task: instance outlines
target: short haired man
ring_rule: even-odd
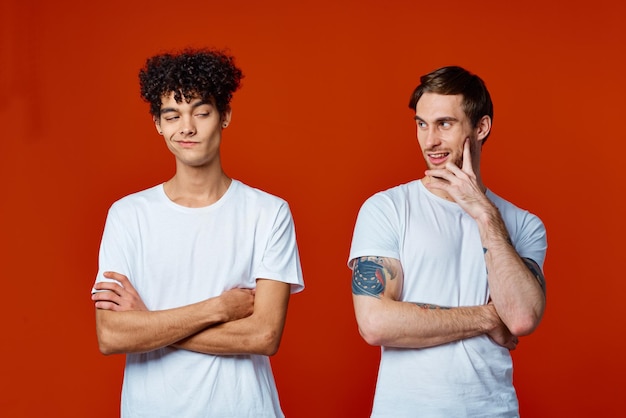
[[[156,129],[175,158],[176,172],[168,181],[115,202],[109,210],[100,248],[99,267],[92,298],[95,303],[97,332],[100,350],[105,354],[127,353],[120,411],[123,417],[224,417],[228,416],[283,417],[268,357],[277,352],[282,335],[290,293],[303,290],[303,282],[292,217],[287,203],[283,200],[230,178],[223,171],[220,158],[221,133],[231,122],[230,100],[242,77],[231,56],[216,50],[200,49],[150,57],[140,72],[141,95],[149,104]]]
[[[545,228],[538,217],[513,205],[486,188],[480,174],[481,151],[492,127],[493,108],[489,92],[480,78],[459,67],[443,67],[420,78],[422,83],[413,91],[409,106],[415,113],[417,136],[427,167],[423,178],[375,194],[363,204],[356,223],[349,259],[353,275],[352,283],[353,301],[360,333],[369,344],[383,346],[372,417],[513,417],[518,415],[518,402],[512,382],[512,361],[509,353],[518,343],[518,337],[530,334],[539,324],[545,307],[545,289],[542,269],[547,246]]]

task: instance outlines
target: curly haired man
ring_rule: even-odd
[[[283,200],[231,178],[223,170],[220,157],[220,145],[223,132],[232,121],[231,98],[240,85],[242,74],[231,56],[217,50],[199,49],[159,55],[149,58],[139,74],[141,95],[149,104],[155,127],[175,159],[176,169],[174,176],[163,183],[120,199],[109,210],[100,247],[99,267],[92,294],[96,310],[96,326],[100,351],[105,354],[126,353],[126,359],[121,406],[121,417],[283,417],[269,359],[278,349],[284,326],[290,294],[304,288],[292,217],[288,204]]]

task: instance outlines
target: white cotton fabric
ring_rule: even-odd
[[[109,211],[100,248],[99,269],[96,281],[106,281],[102,272],[113,271],[126,275],[137,290],[149,310],[159,310],[183,306],[216,296],[231,288],[254,288],[258,277],[289,283],[293,294],[304,287],[293,222],[288,204],[281,199],[234,180],[220,200],[207,207],[189,208],[175,204],[167,197],[162,184],[128,196],[114,203]],[[127,355],[122,394],[121,411],[124,418],[147,417],[283,417],[268,357],[256,355],[217,356],[164,347],[148,353]]]
[[[382,256],[400,260],[404,273],[404,283],[401,301],[428,303],[452,307],[484,305],[489,301],[489,291],[482,245],[476,223],[459,205],[441,198],[428,191],[421,181],[413,181],[376,194],[366,201],[359,212],[349,256],[349,261],[362,256]],[[512,380],[512,361],[508,350],[497,345],[485,335],[435,347],[422,349],[403,349],[383,347],[373,408],[372,417],[518,417],[518,403]],[[486,195],[499,209],[510,235],[513,244],[520,256],[530,258],[543,268],[547,245],[544,225],[538,217],[513,205],[488,190]]]

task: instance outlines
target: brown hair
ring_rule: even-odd
[[[424,75],[420,79],[420,84],[416,87],[411,96],[409,103],[409,108],[415,110],[417,104],[422,95],[427,92],[445,95],[457,95],[459,94],[463,96],[463,109],[473,126],[476,127],[483,116],[488,115],[493,121],[493,104],[489,93],[482,79],[476,75],[458,66],[443,67]],[[488,135],[482,140],[483,144],[487,139]]]

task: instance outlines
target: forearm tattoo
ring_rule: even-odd
[[[393,280],[395,277],[384,264],[383,257],[361,257],[356,259],[353,266],[352,285],[352,293],[355,295],[364,295],[379,298],[384,294],[387,278]]]
[[[488,250],[487,248],[483,247],[483,255],[485,256],[487,254]],[[488,275],[488,269],[486,265],[485,269],[486,267],[486,272]]]
[[[431,309],[429,310],[438,309],[450,309],[450,307],[436,305],[434,304],[423,303],[415,302],[414,304],[423,309]]]
[[[538,264],[533,260],[529,258],[522,258],[522,260],[527,267],[529,269],[540,285],[542,290],[545,295],[546,289],[545,278]],[[483,247],[483,253],[485,256],[487,252],[487,248]],[[512,244],[509,238],[509,242],[512,246]]]
[[[522,262],[523,261],[539,283],[545,295],[546,289],[545,278],[538,264],[533,260],[529,258],[522,258]]]

